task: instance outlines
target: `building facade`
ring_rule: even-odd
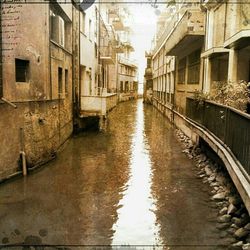
[[[153,73],[153,105],[160,111],[179,129],[192,139],[194,145],[200,144],[205,148],[213,151],[220,159],[238,191],[246,207],[250,212],[250,198],[249,185],[250,163],[249,159],[250,149],[250,136],[249,131],[250,115],[235,108],[226,105],[209,100],[208,96],[213,97],[222,83],[224,88],[219,89],[224,99],[231,99],[226,89],[228,87],[237,89],[235,96],[232,90],[231,95],[236,99],[244,106],[247,102],[247,85],[250,81],[250,50],[250,20],[249,16],[250,10],[249,1],[238,2],[205,0],[198,4],[188,3],[168,6],[159,18],[155,49],[152,52],[152,59],[151,66]],[[240,86],[244,85],[244,89]]]
[[[204,60],[204,92],[208,93],[213,89],[217,82],[223,81],[236,83],[240,81],[250,82],[250,57],[249,53],[250,49],[249,41],[250,37],[250,15],[249,17],[250,9],[249,1],[244,1],[240,4],[228,3],[224,4],[220,3],[214,4],[209,4],[209,2],[204,2],[203,6],[206,11],[206,25],[205,48],[201,56]]]
[[[204,40],[205,30],[204,23],[205,17],[204,13],[200,8],[200,4],[194,3],[187,6],[187,4],[178,4],[173,11],[172,7],[167,7],[160,17],[158,23],[158,33],[156,37],[156,45],[153,51],[152,61],[153,73],[153,85],[154,99],[157,104],[159,102],[164,105],[174,105],[177,111],[184,114],[186,105],[186,97],[193,95],[194,91],[202,89],[202,80],[203,76],[202,69],[202,61],[199,56],[204,49]]]
[[[1,180],[21,170],[24,158],[28,167],[33,167],[42,164],[55,156],[56,151],[71,135],[73,128],[73,116],[72,87],[74,83],[73,71],[74,65],[72,64],[74,52],[72,37],[75,30],[73,29],[75,8],[74,4],[62,5],[56,2],[48,4],[33,4],[21,3],[2,3],[1,14],[2,41],[1,46],[1,94],[0,106],[1,118],[0,122],[1,132],[1,151],[0,176]]]
[[[129,43],[125,44],[128,38],[128,27],[125,28],[126,8],[116,5],[105,3],[92,6],[86,10],[80,12],[80,79],[78,91],[78,99],[79,98],[77,110],[78,110],[76,123],[80,127],[84,127],[87,120],[95,119],[99,120],[100,128],[104,127],[108,112],[117,105],[118,101],[123,100],[122,95],[127,93],[128,97],[137,97],[137,66],[129,61],[129,53],[132,47]],[[124,35],[126,35],[126,41],[124,41]]]
[[[226,1],[222,3],[207,1],[200,3],[179,4],[175,6],[169,5],[159,18],[158,22],[155,47],[152,52],[153,84],[154,99],[155,105],[161,104],[168,105],[182,114],[186,114],[186,98],[193,96],[196,91],[206,94],[211,94],[216,86],[221,82],[237,84],[239,81],[250,82],[249,47],[250,27],[248,15],[249,11],[249,4],[247,1],[240,4],[231,3]]]

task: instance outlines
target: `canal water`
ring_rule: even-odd
[[[0,190],[0,243],[5,245],[12,244],[32,244],[67,245],[69,249],[80,246],[109,246],[142,246],[138,249],[153,249],[152,245],[167,249],[224,249],[217,244],[223,244],[216,229],[216,219],[217,211],[212,207],[206,184],[195,177],[194,163],[183,154],[181,145],[174,136],[174,130],[168,121],[156,110],[151,106],[144,106],[141,100],[119,104],[110,114],[106,132],[92,132],[84,133],[73,138],[65,145],[63,150],[59,153],[58,158],[37,172],[23,178],[1,185]]]

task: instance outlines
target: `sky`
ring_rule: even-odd
[[[151,48],[151,42],[154,36],[156,31],[156,27],[157,17],[155,9],[149,4],[141,4],[130,4],[129,9],[131,13],[132,19],[131,17],[131,22],[134,32],[131,37],[131,42],[135,50],[133,57],[137,60],[139,68],[139,83],[143,83],[143,78],[146,65],[145,51],[149,51]]]

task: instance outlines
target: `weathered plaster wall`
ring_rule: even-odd
[[[0,112],[1,116],[0,123],[0,143],[1,147],[0,154],[0,180],[16,172],[19,166],[18,162],[20,158],[21,142],[22,138],[20,131],[23,127],[23,134],[24,150],[27,156],[28,166],[33,166],[41,163],[49,159],[57,150],[60,145],[65,142],[72,132],[72,116],[69,110],[71,110],[71,105],[63,101],[57,102],[59,101],[50,102],[52,101],[39,101],[41,102],[16,103],[17,109],[14,108],[6,104],[0,104]]]
[[[49,37],[49,4],[7,4],[3,4],[2,17],[6,20],[3,26],[3,38],[4,44],[3,57],[3,97],[15,104],[18,107],[15,109],[10,105],[0,101],[0,170],[0,180],[4,179],[17,172],[20,165],[20,151],[24,150],[26,154],[27,158],[28,167],[43,163],[49,159],[54,155],[62,143],[64,143],[71,134],[73,129],[72,114],[72,56],[70,52],[51,43]],[[16,82],[15,73],[15,58],[29,60],[29,76],[27,82]],[[63,67],[63,93],[59,95],[58,90],[58,67]],[[65,91],[65,69],[68,69],[68,89],[67,94]],[[71,6],[67,8],[67,15],[70,15]],[[22,149],[22,140],[24,146]]]
[[[47,4],[21,4],[3,4],[2,15],[3,25],[2,23],[3,35],[3,65],[4,69],[3,86],[4,97],[11,101],[45,100],[49,95],[47,86],[49,75],[48,61],[49,39],[49,32],[48,15],[49,9]],[[29,60],[29,76],[27,82],[16,82],[15,75],[15,58],[25,60]]]

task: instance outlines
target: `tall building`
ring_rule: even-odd
[[[158,22],[158,33],[156,36],[156,45],[153,51],[152,61],[153,67],[153,80],[154,102],[158,103],[174,105],[176,110],[181,113],[185,113],[186,105],[186,97],[193,95],[194,91],[202,89],[202,80],[203,76],[202,67],[202,60],[200,59],[200,55],[203,50],[205,30],[204,23],[205,18],[204,13],[197,2],[193,1],[193,3],[184,4],[179,4],[175,6],[169,5],[161,15]]]
[[[194,95],[194,92],[199,91],[208,94],[212,93],[220,82],[231,83],[236,84],[241,81],[250,82],[249,50],[250,24],[247,14],[250,8],[248,1],[244,1],[240,4],[231,3],[228,1],[222,3],[209,1],[204,1],[201,3],[193,2],[167,6],[165,10],[159,18],[157,31],[155,48],[152,52],[153,82],[154,102],[156,106],[162,107],[170,104],[170,109],[174,109],[182,114],[186,114],[186,98]]]
[[[117,102],[137,97],[138,84],[137,75],[137,67],[134,61],[130,59],[130,52],[134,50],[129,40],[130,32],[129,26],[126,26],[126,19],[128,15],[126,8],[117,4],[101,3],[93,5],[85,11],[80,11],[80,76],[77,98],[78,100],[75,104],[77,112],[75,122],[76,126],[81,127],[85,127],[89,120],[99,120],[100,128],[104,127],[108,112],[117,105]]]

